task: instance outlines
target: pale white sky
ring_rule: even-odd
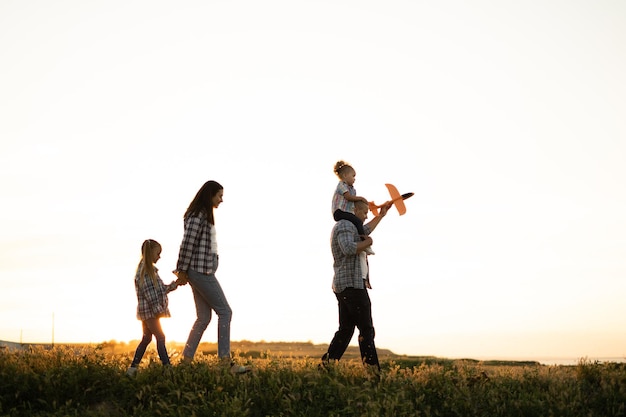
[[[54,312],[56,342],[95,342],[141,338],[132,279],[143,239],[153,238],[162,243],[161,277],[170,282],[182,234],[182,214],[203,182],[214,178],[225,187],[225,201],[216,212],[221,264],[217,275],[233,307],[232,340],[329,342],[337,326],[336,301],[331,291],[330,198],[337,181],[331,167],[342,158],[357,168],[357,193],[381,203],[388,197],[384,183],[394,183],[401,192],[415,192],[402,218],[392,211],[373,234],[376,255],[370,260],[374,289],[371,293],[378,346],[401,354],[458,357],[626,357],[626,109],[626,3],[619,1],[475,1],[471,2],[375,1],[4,1],[0,10],[0,341],[49,342]],[[189,286],[170,294],[171,319],[163,320],[168,340],[184,341],[196,315]],[[216,341],[216,323],[211,324],[203,340]]]

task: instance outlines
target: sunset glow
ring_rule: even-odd
[[[0,275],[0,340],[35,342],[73,342],[129,341],[141,337],[133,281],[143,239],[153,238],[163,246],[158,272],[167,284],[172,280],[183,229],[182,215],[199,187],[210,178],[224,185],[224,201],[215,212],[220,254],[218,277],[233,309],[232,340],[329,342],[337,325],[336,301],[330,289],[332,277],[330,198],[337,182],[331,168],[341,158],[356,167],[356,192],[378,203],[390,198],[384,183],[393,183],[401,193],[414,192],[403,217],[392,211],[373,234],[376,255],[370,257],[376,344],[399,354],[481,358],[626,357],[626,163],[626,48],[626,3],[610,1],[442,2],[299,1],[70,2],[6,1],[0,3]],[[172,318],[161,320],[168,340],[185,341],[196,314],[189,286],[169,294]],[[215,321],[202,340],[216,341]]]

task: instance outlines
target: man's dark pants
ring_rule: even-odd
[[[359,329],[360,334],[358,339],[361,356],[362,361],[367,364],[380,367],[374,341],[375,334],[371,312],[371,303],[367,289],[348,288],[336,295],[338,301],[339,317],[339,329],[335,334],[329,346],[327,359],[336,360],[340,360],[351,340],[354,333],[355,327]]]

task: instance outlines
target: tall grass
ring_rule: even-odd
[[[51,350],[0,351],[0,416],[338,416],[610,416],[626,416],[626,368],[622,364],[581,361],[575,366],[491,366],[477,361],[401,362],[385,361],[379,378],[357,362],[350,360],[333,364],[327,369],[318,369],[318,359],[277,357],[267,354],[256,357],[239,357],[239,361],[253,366],[253,373],[233,376],[213,355],[202,355],[192,364],[163,368],[154,354],[148,354],[134,379],[124,376],[131,355],[108,354],[102,349],[87,348],[81,349],[55,348]]]

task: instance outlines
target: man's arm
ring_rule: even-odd
[[[364,240],[358,241],[356,247],[356,254],[358,254],[363,251],[367,248],[370,247],[373,243],[373,239],[368,236],[366,236],[365,238],[364,236]]]
[[[335,237],[339,248],[342,253],[347,256],[354,255],[356,254],[358,249],[358,245],[356,241],[355,242],[356,227],[347,221],[341,221],[336,224]]]
[[[383,206],[380,211],[378,216],[374,217],[371,221],[364,225],[364,227],[368,229],[369,233],[368,234],[373,232],[382,219],[382,218],[386,216],[388,209],[392,206],[392,202],[388,203],[388,204]]]
[[[368,247],[372,245],[373,241],[369,236],[365,236],[363,241],[356,238],[358,237],[356,227],[350,223],[346,222],[344,226],[344,224],[339,225],[337,231],[337,241],[341,250],[344,255],[356,255],[363,251]]]

